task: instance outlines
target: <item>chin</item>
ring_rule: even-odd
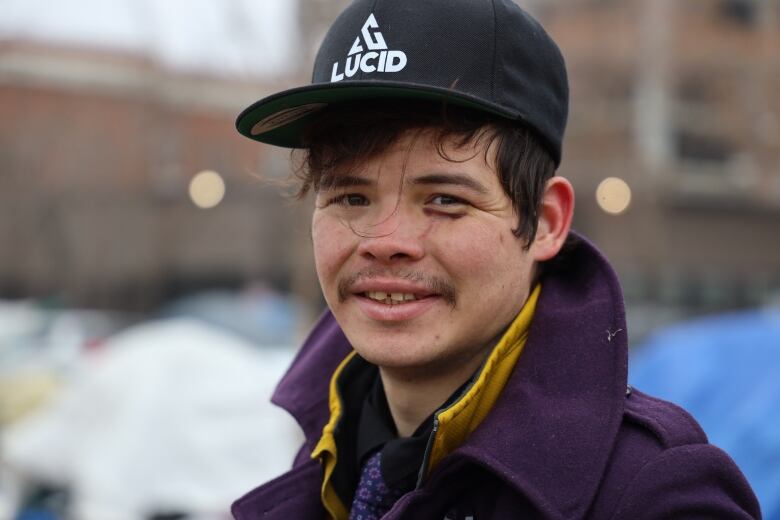
[[[385,363],[407,363],[419,358],[421,353],[418,345],[413,344],[401,338],[383,337],[376,337],[376,335],[369,339],[358,340],[352,344],[356,351],[363,357],[373,363],[381,360]]]
[[[406,334],[389,334],[366,336],[359,336],[353,341],[349,333],[347,336],[356,352],[367,361],[381,367],[398,369],[407,368],[418,368],[434,364],[437,357],[429,342],[421,342],[419,338],[413,339],[408,338]]]

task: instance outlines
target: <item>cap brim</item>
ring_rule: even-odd
[[[396,82],[362,80],[315,84],[284,91],[265,98],[251,105],[238,116],[235,127],[241,134],[254,140],[282,147],[293,148],[302,148],[301,136],[306,127],[321,109],[330,104],[361,100],[379,99],[384,100],[425,100],[445,102],[449,104],[480,110],[502,117],[514,120],[520,118],[520,114],[512,112],[505,107],[450,89]]]

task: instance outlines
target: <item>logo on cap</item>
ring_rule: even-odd
[[[334,62],[332,71],[331,82],[337,82],[352,77],[359,71],[368,74],[379,72],[387,73],[398,72],[404,69],[407,63],[407,56],[403,51],[395,50],[389,50],[374,14],[370,14],[362,28],[361,35],[357,36],[348,54],[343,72],[339,72],[340,62]],[[361,42],[361,36],[365,47]]]

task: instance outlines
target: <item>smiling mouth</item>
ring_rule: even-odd
[[[455,286],[448,279],[415,271],[397,272],[390,273],[386,270],[373,267],[363,269],[338,280],[337,289],[338,299],[341,304],[351,297],[358,297],[367,301],[393,306],[397,306],[431,300],[431,302],[439,300],[455,309],[457,301],[457,294]]]
[[[409,293],[389,293],[381,291],[371,291],[362,293],[361,295],[374,301],[390,305],[398,305],[413,301],[420,299],[416,295]]]

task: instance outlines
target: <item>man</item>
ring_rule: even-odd
[[[569,181],[553,175],[560,160],[569,93],[562,56],[541,27],[510,0],[356,0],[335,22],[318,53],[312,85],[279,93],[256,103],[238,116],[238,131],[261,142],[304,149],[300,193],[314,192],[312,235],[318,277],[329,309],[316,325],[273,398],[300,422],[307,438],[290,472],[236,501],[232,512],[238,520],[266,518],[302,519],[673,518],[756,518],[761,515],[750,487],[728,456],[710,444],[694,420],[679,408],[631,390],[626,384],[626,327],[620,289],[613,271],[591,244],[569,231],[575,198]]]

